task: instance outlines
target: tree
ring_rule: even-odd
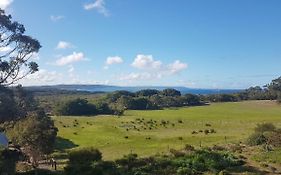
[[[33,111],[38,109],[38,103],[34,100],[33,95],[29,92],[25,91],[21,86],[18,86],[14,88],[9,88],[2,86],[0,86],[0,123],[4,122],[18,119],[23,118],[27,115],[28,111]]]
[[[41,153],[45,154],[49,154],[53,150],[58,129],[54,126],[54,124],[53,120],[50,117],[46,116],[43,110],[37,110],[39,111],[32,112],[25,118],[20,120],[15,124],[13,128],[7,130],[7,134],[12,141],[14,143]]]
[[[97,102],[99,103],[95,104],[96,108],[98,114],[112,114],[113,113],[112,109],[110,109],[109,105],[107,103],[101,102]]]
[[[184,100],[187,104],[188,105],[192,106],[195,105],[200,105],[201,103],[200,97],[198,95],[190,94],[185,94],[184,96]]]
[[[275,94],[276,94],[278,102],[281,102],[281,77],[278,78],[273,80],[272,81],[268,86],[268,89]]]
[[[11,15],[5,14],[4,10],[0,10],[0,50],[3,50],[0,53],[0,85],[9,85],[13,84],[19,80],[23,78],[29,74],[35,73],[38,69],[37,63],[30,61],[34,53],[37,53],[41,47],[40,43],[35,39],[29,36],[25,35],[25,27],[21,24],[17,22],[12,21]]]
[[[159,94],[160,92],[158,90],[152,89],[145,89],[143,90],[138,91],[134,94],[136,94],[136,96],[146,96],[144,97],[148,96],[148,97]]]
[[[173,89],[164,89],[162,92],[163,95],[166,96],[170,96],[174,97],[177,96],[181,96],[181,92],[177,90]]]
[[[4,123],[3,122],[12,120],[17,118],[18,108],[14,99],[14,95],[12,90],[0,86],[0,123]]]
[[[154,108],[157,109],[157,106],[153,105],[147,98],[140,97],[138,98],[134,98],[132,102],[131,107],[130,109],[139,110],[154,109]]]
[[[129,96],[124,96],[124,95],[120,97],[116,100],[116,105],[125,110],[128,109],[132,109],[133,101],[133,97]]]
[[[120,97],[125,96],[130,97],[134,97],[135,95],[134,93],[127,91],[121,90],[119,91],[115,91],[111,93],[109,93],[106,97],[106,99],[110,102],[116,102]]]
[[[56,106],[55,113],[59,115],[93,115],[97,114],[96,106],[92,104],[89,104],[87,100],[78,98],[73,100],[67,101]]]

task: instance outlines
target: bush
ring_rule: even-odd
[[[275,126],[271,123],[263,123],[261,124],[257,124],[256,128],[255,126],[255,131],[252,135],[251,134],[247,140],[247,143],[252,146],[257,145],[261,145],[266,143],[270,140],[272,140],[272,141],[279,144],[279,141],[281,144],[281,140],[275,140],[279,138],[281,139],[279,135],[278,134],[277,135],[278,131]]]
[[[247,144],[252,145],[250,146],[261,145],[265,143],[266,143],[267,139],[266,138],[263,134],[264,133],[256,132],[252,134],[252,136],[251,134],[247,140]]]
[[[102,158],[102,153],[98,150],[94,148],[90,147],[91,148],[86,148],[78,149],[74,150],[69,153],[69,163],[72,164],[84,164],[91,163],[95,161],[100,161]]]
[[[179,167],[177,171],[177,175],[193,175],[193,173],[192,169],[191,169],[188,167]]]
[[[65,173],[68,175],[75,175],[79,174],[88,175],[96,174],[103,175],[105,171],[105,167],[109,169],[111,168],[115,168],[116,167],[111,164],[107,164],[107,162],[103,162],[102,159],[102,153],[98,150],[94,148],[90,147],[91,148],[85,148],[73,150],[69,153],[69,160],[68,164],[65,168]],[[113,175],[113,173],[108,173],[105,175]]]
[[[276,129],[276,127],[271,123],[264,123],[260,124],[257,124],[256,129],[255,127],[255,132],[258,132],[263,133],[267,131],[275,131]]]
[[[274,132],[267,132],[264,134],[267,139],[267,143],[272,146],[275,147],[281,147],[281,133],[280,131],[276,132],[278,131]]]

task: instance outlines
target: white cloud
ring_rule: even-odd
[[[0,0],[0,8],[5,10],[13,1],[14,0]]]
[[[51,15],[50,17],[51,21],[56,22],[65,18],[64,16],[60,15],[54,16],[56,15]]]
[[[152,74],[145,72],[143,73],[131,73],[127,75],[122,76],[121,75],[120,80],[147,80],[152,78]]]
[[[56,47],[56,49],[62,49],[73,48],[73,45],[69,42],[63,41],[59,41]]]
[[[187,68],[187,64],[182,62],[179,60],[175,60],[173,63],[169,64],[164,64],[159,60],[155,60],[152,55],[148,55],[138,54],[131,65],[136,68],[142,71],[143,72],[136,73],[132,73],[125,75],[121,75],[119,79],[122,80],[129,80],[131,81],[136,80],[134,81],[141,80],[150,80],[161,79],[168,76],[172,76],[186,69]]]
[[[68,73],[72,74],[73,73],[75,69],[74,69],[73,65],[69,65],[68,69],[69,67],[68,72]]]
[[[160,72],[144,72],[134,73],[135,72],[124,75],[121,75],[119,79],[120,80],[138,81],[143,80],[152,80],[164,78],[163,77],[164,74]]]
[[[29,74],[31,75],[27,76],[27,79],[39,81],[44,82],[51,82],[55,80],[57,76],[58,75],[56,71],[52,71],[50,72],[44,69],[42,69],[37,72],[33,74]]]
[[[182,62],[178,60],[176,60],[171,64],[165,65],[159,60],[155,60],[152,55],[146,55],[138,54],[135,59],[131,65],[136,68],[143,70],[146,70],[151,72],[158,71],[159,73],[166,74],[174,74],[178,73],[187,68],[187,64]]]
[[[97,10],[97,11],[105,16],[109,16],[109,13],[105,6],[105,1],[103,0],[96,0],[95,2],[89,3],[84,5],[84,9],[86,10],[90,10],[94,9]]]
[[[131,65],[136,68],[141,69],[160,69],[162,65],[162,62],[160,61],[155,61],[152,55],[144,55],[140,54],[138,55],[137,55],[134,61]]]
[[[56,65],[60,66],[67,65],[72,63],[81,61],[86,60],[83,53],[81,52],[78,53],[74,52],[70,55],[61,57],[61,58],[56,61]]]
[[[12,48],[8,46],[4,47],[0,47],[0,52],[8,52],[12,50]]]
[[[183,63],[178,60],[177,60],[173,63],[168,65],[168,69],[171,74],[174,74],[179,72],[187,68],[189,66],[185,63]]]
[[[106,61],[106,65],[119,64],[123,63],[123,59],[121,57],[117,56],[112,56],[114,57],[108,57]]]
[[[56,84],[62,81],[62,74],[59,73],[55,71],[49,71],[44,69],[40,69],[39,71],[33,74],[31,74],[26,77],[18,82],[20,83],[27,86],[28,85],[43,85],[52,84]],[[23,72],[22,73],[23,75]]]

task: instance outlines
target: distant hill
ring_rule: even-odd
[[[63,91],[67,91],[88,92],[92,93],[105,92],[111,92],[119,90],[124,90],[134,92],[144,89],[153,89],[162,90],[168,88],[172,88],[178,90],[183,94],[191,93],[192,94],[214,94],[233,93],[242,91],[242,89],[202,89],[190,88],[178,86],[172,87],[174,86],[120,86],[100,85],[83,85],[73,84],[71,85],[62,85],[42,86],[32,86],[24,87],[28,90],[35,91],[48,91],[52,90]]]

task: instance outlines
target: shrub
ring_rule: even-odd
[[[90,175],[94,174],[103,175],[121,175],[118,172],[116,165],[114,162],[106,161],[102,161],[102,155],[100,151],[96,149],[89,147],[91,148],[86,148],[74,150],[69,153],[69,160],[68,164],[65,168],[65,174],[68,175],[79,175],[77,174]]]
[[[258,145],[262,145],[262,144],[266,143],[267,139],[266,138],[263,134],[264,133],[256,132],[249,136],[248,140],[247,138],[247,143],[252,146]]]
[[[276,132],[278,131],[274,132],[265,132],[264,135],[267,139],[267,143],[272,146],[275,147],[281,147],[281,133],[280,131]]]
[[[260,124],[257,124],[256,129],[255,127],[255,132],[259,132],[262,133],[268,131],[275,131],[276,129],[276,127],[271,123],[264,123]]]
[[[281,132],[271,123],[264,123],[260,124],[257,124],[256,129],[255,127],[255,131],[252,135],[251,134],[247,140],[247,143],[252,146],[256,145],[269,144],[273,146],[281,146]]]
[[[96,175],[94,174],[101,175],[120,175],[120,173],[118,173],[117,168],[115,163],[110,161],[101,161],[97,162],[94,162],[91,166],[92,169],[91,174]],[[79,172],[80,174],[82,173],[80,172]]]
[[[179,167],[177,170],[177,175],[193,175],[193,173],[192,169],[191,169],[187,167]]]
[[[86,148],[78,149],[74,150],[69,153],[69,163],[72,164],[85,164],[92,163],[94,161],[100,161],[102,158],[102,153],[98,150],[94,148],[90,147],[91,148]]]

